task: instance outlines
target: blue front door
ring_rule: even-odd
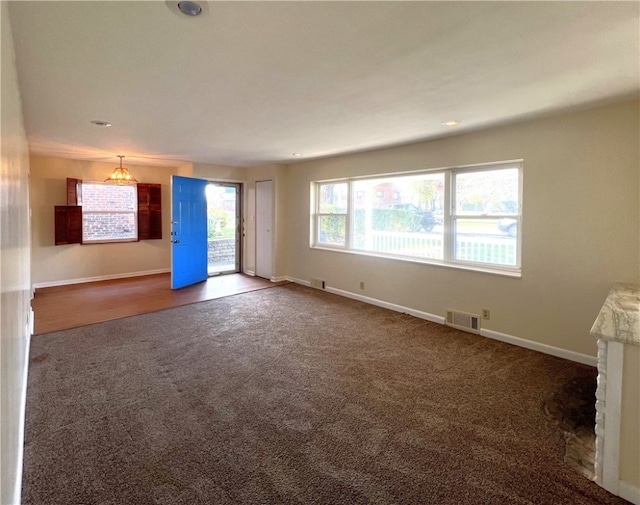
[[[208,276],[207,225],[207,214],[206,191],[207,181],[203,180],[178,176],[172,176],[172,204],[171,229],[172,251],[171,284],[173,290],[206,280]]]

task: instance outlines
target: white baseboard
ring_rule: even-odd
[[[597,363],[597,358],[572,351],[567,350],[532,341],[486,329],[481,329],[480,335],[496,340],[511,344],[532,350],[580,363],[595,367]]]
[[[555,347],[486,329],[481,329],[480,335],[489,338],[525,348],[580,363],[595,367],[597,362],[597,358],[579,353]],[[343,290],[330,287],[326,287],[325,291],[342,296],[410,315],[433,322],[441,324],[445,324],[445,318],[440,316],[395,304]],[[310,286],[310,282],[300,279],[289,277],[288,280],[301,285]]]
[[[633,485],[627,482],[623,481],[619,481],[618,491],[618,495],[622,498],[630,502],[635,505],[640,505],[640,488]]]
[[[296,278],[291,277],[287,277],[287,281],[288,280],[297,284],[304,285],[302,286],[310,287],[311,285],[310,281],[308,281]]]
[[[18,444],[16,458],[16,479],[13,491],[14,503],[18,504],[21,503],[22,480],[24,456],[24,439],[26,420],[26,410],[27,390],[29,362],[28,360],[30,351],[31,333],[24,336],[26,341],[24,353],[26,357],[23,367],[22,380],[20,395],[19,430],[17,438]]]
[[[146,271],[125,273],[91,277],[71,279],[38,283],[33,283],[33,289],[68,285],[100,281],[134,277],[158,274],[163,273],[167,273],[171,271],[169,267],[164,269],[159,269]]]
[[[255,272],[251,270],[244,270],[243,273],[250,276],[254,276],[255,278]]]
[[[362,295],[339,289],[330,287],[326,287],[324,291],[360,301],[370,304],[389,309],[398,312],[404,313],[423,319],[442,324],[446,321],[443,317],[384,301]],[[310,282],[296,278],[289,277],[286,279],[296,283],[310,287]]]
[[[446,318],[414,309],[391,303],[380,300],[331,287],[326,287],[325,291],[342,296],[392,310],[398,312],[409,314],[415,317],[437,323],[444,324]]]
[[[35,323],[35,314],[33,308],[30,307],[28,311],[27,326],[27,334],[28,338],[34,334],[35,330],[34,331]]]

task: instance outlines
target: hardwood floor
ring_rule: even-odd
[[[170,273],[146,276],[37,289],[32,304],[35,315],[35,334],[41,334],[154,311],[281,285],[288,282],[274,283],[261,278],[238,274],[211,277],[207,281],[175,291],[170,289]]]

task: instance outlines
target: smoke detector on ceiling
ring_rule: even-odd
[[[181,1],[177,3],[178,10],[184,14],[190,16],[196,16],[202,13],[202,7],[198,3],[191,1]]]
[[[208,12],[208,6],[206,1],[198,1],[184,0],[180,1],[172,0],[168,0],[164,2],[168,8],[175,14],[183,18],[186,16],[192,18],[205,16]]]

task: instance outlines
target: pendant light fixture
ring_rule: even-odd
[[[127,169],[122,167],[122,159],[126,156],[122,155],[117,155],[120,159],[120,166],[116,168],[113,172],[104,182],[112,182],[121,185],[137,182],[137,181],[130,173]]]

